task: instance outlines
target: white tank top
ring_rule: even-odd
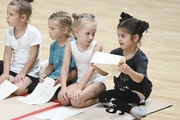
[[[94,47],[97,42],[98,41],[95,41],[93,40],[90,45],[87,49],[86,51],[82,52],[79,51],[76,45],[76,41],[72,41],[71,43],[71,47],[73,58],[74,56],[74,61],[75,61],[78,72],[78,75],[77,82],[80,82],[83,77],[85,74],[89,66],[91,58],[92,58],[93,54]],[[103,82],[105,85],[105,77],[97,73],[99,72],[95,71],[94,71],[90,79],[86,85],[86,86],[92,83],[93,82]]]

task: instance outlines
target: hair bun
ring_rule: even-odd
[[[136,29],[137,29],[139,33],[143,33],[145,31],[149,28],[149,23],[145,21],[138,20],[136,24]]]
[[[122,22],[130,18],[132,18],[134,17],[128,14],[129,13],[122,12],[120,15],[121,19],[119,19],[119,22]]]
[[[75,13],[73,13],[72,16],[74,19],[78,19],[80,17]]]

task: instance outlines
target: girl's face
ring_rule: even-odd
[[[97,27],[97,24],[85,23],[84,24],[80,30],[77,30],[77,32],[75,32],[77,39],[78,40],[80,41],[85,45],[89,46],[90,44],[93,40],[94,39]]]
[[[119,43],[121,48],[124,49],[128,49],[134,46],[136,43],[133,39],[132,41],[132,37],[131,34],[130,34],[124,31],[126,30],[122,28],[117,28],[118,41]]]
[[[63,27],[62,29],[58,23],[58,21],[50,19],[51,20],[48,20],[49,34],[52,40],[58,39],[65,35],[64,30],[63,32]]]
[[[20,19],[21,20],[19,15],[17,11],[17,7],[12,5],[8,5],[7,9],[7,13],[6,20],[9,26],[16,26],[20,21],[21,23]]]

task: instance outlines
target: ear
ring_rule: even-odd
[[[139,35],[137,34],[136,33],[133,37],[133,41],[136,42],[140,41],[139,40]]]
[[[77,28],[74,28],[73,33],[74,31],[75,36],[79,35],[78,34],[78,32]]]
[[[21,19],[22,21],[26,21],[26,17],[27,18],[25,14],[23,14],[22,16],[21,14]]]
[[[65,27],[64,29],[64,33],[68,33],[68,27]]]

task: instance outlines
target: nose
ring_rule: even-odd
[[[120,42],[122,40],[120,36],[119,35],[118,40]]]
[[[89,39],[91,40],[95,37],[93,35],[89,35]]]
[[[51,34],[51,30],[49,28],[49,34]]]

